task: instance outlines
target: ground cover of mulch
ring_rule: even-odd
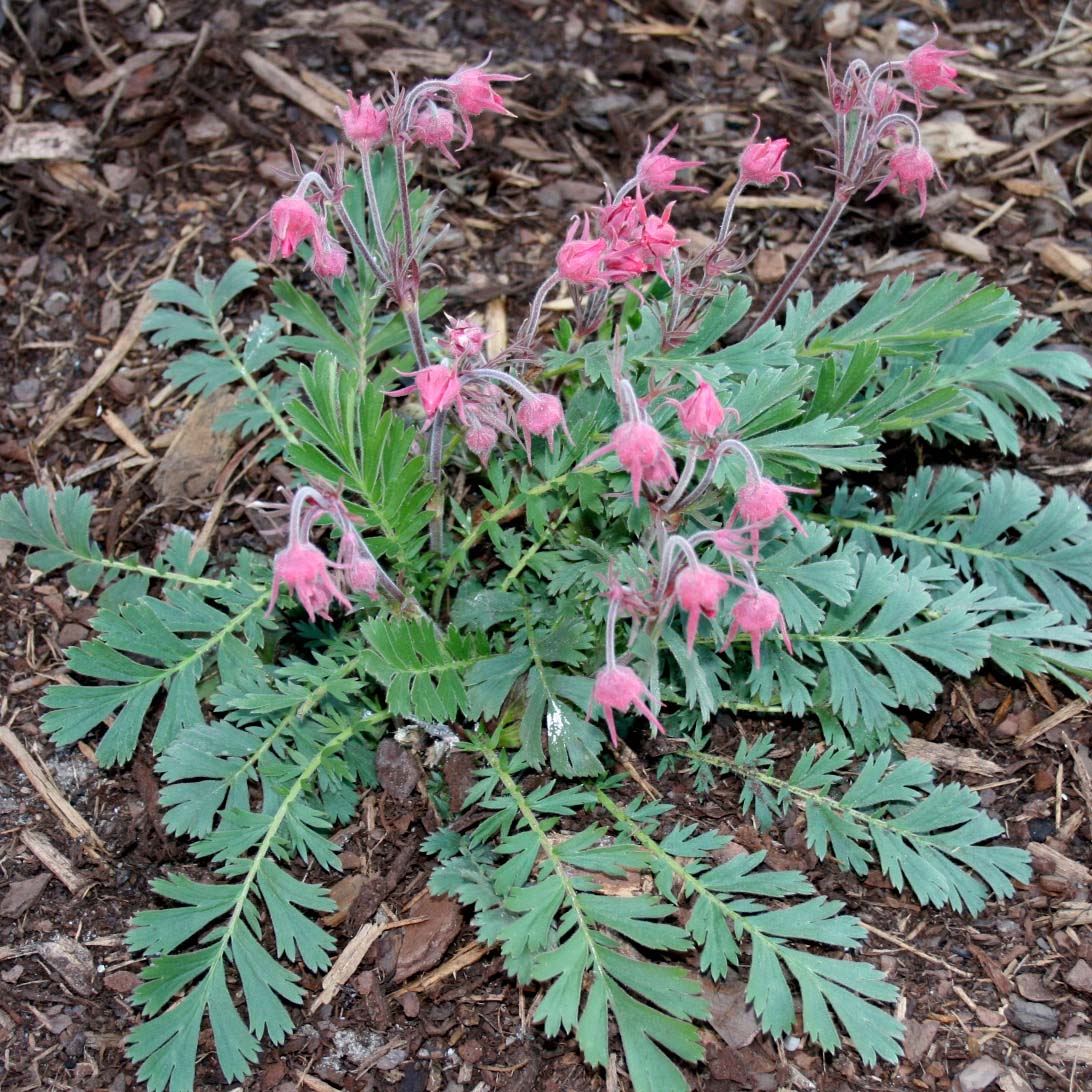
[[[494,50],[494,67],[529,77],[505,90],[519,121],[483,116],[458,172],[441,176],[450,231],[441,253],[456,314],[476,308],[495,325],[519,310],[550,266],[570,214],[600,198],[603,174],[618,180],[641,152],[644,134],[679,126],[676,154],[707,161],[696,177],[712,194],[680,201],[673,218],[694,240],[713,233],[738,155],[760,111],[766,134],[787,136],[804,189],[749,194],[738,225],[753,288],[762,296],[802,249],[823,208],[820,52],[832,42],[836,58],[895,56],[923,40],[914,31],[937,19],[947,44],[970,49],[960,66],[967,96],[946,98],[926,130],[949,188],[934,187],[925,220],[886,194],[846,216],[810,284],[963,268],[1008,286],[1030,312],[1059,319],[1058,344],[1088,346],[1092,297],[1089,82],[1092,77],[1092,5],[1086,2],[789,3],[778,0],[514,0],[493,4],[413,0],[328,4],[254,0],[30,0],[0,9],[0,297],[0,486],[74,483],[97,496],[96,532],[108,550],[149,554],[177,525],[192,529],[214,553],[263,545],[243,505],[275,495],[279,474],[255,461],[256,445],[212,440],[208,409],[172,389],[161,376],[166,360],[138,335],[148,286],[165,274],[220,273],[234,256],[262,257],[263,240],[230,241],[274,200],[290,143],[313,160],[334,137],[333,106],[387,79],[443,75]],[[871,933],[867,954],[899,985],[908,1032],[906,1060],[866,1071],[850,1051],[829,1059],[809,1045],[758,1036],[736,982],[720,988],[697,1089],[1002,1089],[1081,1089],[1092,1085],[1092,794],[1088,708],[1053,685],[985,676],[951,687],[938,714],[913,723],[917,747],[972,786],[1035,858],[1035,879],[1013,900],[971,920],[923,909],[872,873],[861,882],[816,864],[795,824],[762,836],[740,818],[732,783],[696,800],[680,778],[656,786],[682,813],[730,832],[748,849],[768,849],[772,866],[799,868],[861,915]],[[5,1089],[131,1089],[136,1080],[119,1044],[134,1016],[127,1002],[139,969],[122,942],[130,915],[151,903],[150,878],[193,863],[162,827],[150,754],[119,771],[95,765],[93,742],[58,750],[38,733],[37,697],[63,670],[63,649],[87,637],[93,606],[67,594],[63,579],[30,579],[19,554],[4,549],[0,571],[0,1085]],[[345,871],[333,928],[342,947],[379,912],[423,922],[384,934],[347,985],[310,1013],[283,1047],[267,1049],[248,1089],[572,1092],[627,1087],[624,1074],[587,1072],[572,1039],[544,1040],[531,1020],[536,994],[515,988],[451,904],[426,895],[427,867],[415,850],[434,819],[402,752],[384,752],[382,790],[363,799],[357,821],[339,834]],[[1027,428],[1019,461],[969,449],[946,456],[979,467],[1016,466],[1046,486],[1086,492],[1092,471],[1092,398],[1065,391],[1065,425]],[[724,719],[713,738],[724,749],[761,726]],[[201,1088],[225,1087],[209,1055],[198,1066]],[[804,729],[783,725],[788,755]],[[261,304],[249,296],[240,323]],[[631,759],[654,770],[654,754]],[[304,976],[312,1000],[321,983]]]

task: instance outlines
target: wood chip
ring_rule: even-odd
[[[83,840],[85,850],[93,855],[106,854],[106,847],[84,817],[72,806],[58,787],[49,772],[23,745],[7,725],[0,725],[0,741],[12,755],[31,784],[60,821],[65,831],[70,837]]]
[[[42,448],[82,406],[92,393],[110,378],[123,361],[140,335],[143,321],[157,305],[148,290],[142,295],[117,340],[90,378],[82,384],[63,407],[53,415],[42,429],[34,442],[34,448]],[[196,225],[183,233],[175,245],[164,270],[164,278],[170,277],[181,253],[190,240],[203,229],[203,225]]]
[[[322,989],[310,1005],[309,1012],[314,1013],[317,1009],[333,1000],[339,990],[354,972],[373,944],[384,932],[385,926],[368,923],[363,926],[349,942],[327,974],[323,978]]]
[[[432,987],[482,959],[491,948],[478,942],[470,942],[457,952],[443,964],[402,987],[390,995],[392,1000],[405,994],[426,992]]]
[[[1039,871],[1043,873],[1052,873],[1065,879],[1084,884],[1092,882],[1092,870],[1055,849],[1045,844],[1032,842],[1028,846],[1028,850]]]
[[[93,147],[92,133],[84,126],[70,126],[58,123],[29,123],[10,122],[0,134],[0,164],[8,164],[33,160],[86,160],[91,158]]]
[[[939,233],[938,239],[941,246],[948,250],[965,256],[977,262],[990,262],[992,255],[991,249],[988,244],[972,235],[948,230],[944,230]]]
[[[332,122],[336,116],[330,101],[266,56],[261,55],[252,50],[244,50],[241,54],[242,59],[262,82],[281,96],[290,100],[325,122]],[[338,100],[343,100],[344,96],[340,95]]]
[[[1092,262],[1081,253],[1054,241],[1049,241],[1042,248],[1040,255],[1042,262],[1050,270],[1076,282],[1086,290],[1092,291]]]
[[[1052,1060],[1060,1062],[1080,1064],[1092,1064],[1092,1037],[1084,1036],[1071,1036],[1073,1037],[1055,1039],[1048,1044],[1047,1051]]]
[[[899,745],[906,758],[918,758],[936,767],[984,777],[995,777],[1003,772],[1003,767],[983,757],[975,750],[911,737]]]
[[[154,63],[164,54],[158,50],[148,50],[134,54],[121,64],[114,67],[88,83],[72,88],[72,94],[78,98],[86,98],[108,90],[121,80],[127,79],[142,68]]]
[[[36,831],[25,829],[20,833],[21,840],[28,850],[75,896],[82,897],[91,885],[91,881],[75,869],[69,860],[55,848],[46,836]]]
[[[1074,699],[1043,720],[1016,736],[1015,743],[1018,748],[1024,748],[1054,728],[1072,719],[1083,712],[1088,708],[1088,702],[1081,699]]]
[[[954,162],[973,156],[990,157],[1009,150],[1011,145],[980,136],[958,113],[949,112],[944,115],[921,123],[922,141],[937,162]]]

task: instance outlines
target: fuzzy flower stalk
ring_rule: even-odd
[[[870,188],[869,201],[892,183],[902,196],[916,195],[919,215],[925,216],[927,184],[939,174],[934,159],[923,145],[917,120],[931,103],[924,97],[940,88],[965,93],[955,80],[959,73],[947,60],[966,51],[940,49],[936,44],[939,33],[934,25],[932,38],[903,58],[871,67],[861,59],[854,59],[841,74],[834,69],[830,49],[824,65],[828,96],[834,117],[829,129],[833,139],[831,172],[836,180],[831,203],[806,248],[747,331],[751,333],[775,316],[817,254],[821,251],[852,198],[861,189]],[[755,166],[743,165],[739,181],[755,175]],[[902,109],[904,102],[916,106],[916,118]]]

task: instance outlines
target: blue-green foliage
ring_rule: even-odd
[[[273,436],[265,452],[340,494],[375,555],[405,596],[306,625],[286,596],[271,606],[268,565],[245,553],[218,568],[181,533],[152,561],[106,557],[92,539],[94,499],[71,488],[0,497],[0,536],[28,547],[27,563],[99,598],[94,637],[67,652],[74,683],[46,690],[44,728],[59,745],[93,737],[102,765],[127,761],[145,732],[158,761],[166,830],[188,840],[207,873],[152,881],[165,906],[138,915],[130,943],[148,962],[134,1000],[144,1017],[129,1046],[153,1092],[191,1090],[201,1028],[210,1027],[224,1077],[242,1081],[266,1041],[282,1043],[304,998],[298,971],[324,971],[336,943],[313,919],[329,906],[321,876],[338,868],[332,830],[354,819],[361,786],[375,783],[374,744],[394,717],[463,728],[484,770],[467,803],[475,822],[433,835],[428,846],[440,859],[431,886],[473,908],[478,931],[521,982],[542,986],[534,1017],[548,1035],[571,1031],[590,1064],[606,1065],[615,1029],[637,1092],[684,1092],[684,1067],[703,1056],[698,1023],[708,1015],[699,977],[746,969],[748,1000],[771,1035],[799,1029],[828,1051],[847,1038],[867,1063],[897,1058],[902,1029],[886,1009],[897,993],[869,963],[841,957],[862,947],[864,926],[795,872],[764,869],[762,853],[731,853],[726,836],[674,818],[607,771],[615,759],[593,714],[592,681],[603,661],[604,587],[612,577],[649,593],[649,505],[633,505],[615,455],[590,459],[620,420],[609,385],[619,355],[640,396],[704,376],[739,416],[738,431],[772,478],[796,484],[800,533],[782,519],[756,539],[758,582],[778,597],[786,630],[765,635],[758,663],[745,633],[725,644],[737,587],[687,650],[682,612],[670,605],[648,626],[619,626],[619,654],[642,675],[672,737],[665,765],[689,765],[699,789],[729,775],[762,829],[800,807],[814,853],[860,876],[874,867],[924,904],[974,914],[1028,876],[1026,855],[994,842],[1002,832],[969,788],[935,782],[930,768],[891,749],[908,735],[905,712],[934,709],[948,679],[982,670],[1050,675],[1075,688],[1092,670],[1086,591],[1092,589],[1092,532],[1083,502],[1015,473],[926,468],[882,499],[859,477],[882,467],[886,442],[904,432],[929,442],[985,440],[1016,452],[1018,416],[1058,420],[1061,411],[1039,380],[1085,387],[1092,373],[1081,356],[1043,346],[1054,324],[1018,321],[1010,294],[954,273],[920,285],[900,276],[860,302],[861,284],[839,285],[820,302],[804,292],[777,321],[740,336],[751,301],[738,285],[713,300],[687,336],[663,346],[660,285],[627,300],[597,338],[581,340],[567,323],[543,363],[546,377],[582,376],[565,394],[571,440],[533,444],[533,466],[499,453],[485,470],[465,459],[441,487],[429,478],[417,423],[384,398],[410,364],[404,315],[380,308],[381,288],[367,270],[334,284],[332,318],[319,298],[282,281],[274,310],[236,331],[230,312],[258,277],[252,263],[236,262],[219,280],[165,281],[146,327],[156,345],[186,348],[167,375],[197,395],[231,385],[239,396],[219,425]],[[725,708],[789,715],[827,738],[778,775],[771,734],[740,743],[733,758],[711,753],[702,730]],[[674,515],[683,534],[725,524],[745,467],[735,456],[723,459],[704,501]],[[390,231],[400,230],[390,153],[375,162],[377,197]],[[657,402],[656,423],[681,462],[687,446],[673,410]],[[430,550],[429,523],[442,510],[446,553]],[[622,736],[632,742],[644,721],[618,714]],[[435,212],[415,193],[411,213],[426,225]],[[360,176],[350,176],[349,203],[360,212]],[[421,298],[424,318],[441,306],[434,292]]]

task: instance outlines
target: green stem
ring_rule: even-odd
[[[237,370],[243,382],[250,390],[258,403],[263,408],[288,444],[294,443],[297,438],[284,417],[273,405],[260,385],[226,337],[215,315],[208,314],[209,325],[215,329],[218,341],[223,352]]]
[[[572,475],[584,471],[572,470],[542,482],[528,490],[519,492],[508,502],[490,513],[486,514],[459,544],[447,560],[436,581],[431,611],[434,616],[439,614],[448,583],[456,568],[466,557],[470,550],[489,528],[500,524],[526,505],[528,499],[545,493],[565,483]]]
[[[500,755],[486,744],[482,743],[480,749],[490,767],[504,787],[510,799],[514,802],[529,830],[534,833],[540,844],[545,863],[549,865],[559,880],[565,893],[567,903],[577,927],[584,937],[596,976],[605,974],[599,957],[595,936],[580,905],[579,896],[552,841],[541,825],[515,780],[508,771]]]
[[[500,589],[503,592],[508,590],[511,585],[538,552],[556,533],[557,529],[564,521],[573,505],[570,500],[564,507],[558,516],[553,520],[535,543],[526,549],[502,582]]]
[[[257,766],[258,762],[292,723],[305,717],[327,696],[333,684],[350,675],[360,667],[368,650],[363,649],[346,661],[317,687],[309,693],[305,699],[284,715],[269,734],[247,758],[245,762],[224,781],[229,787]]]

